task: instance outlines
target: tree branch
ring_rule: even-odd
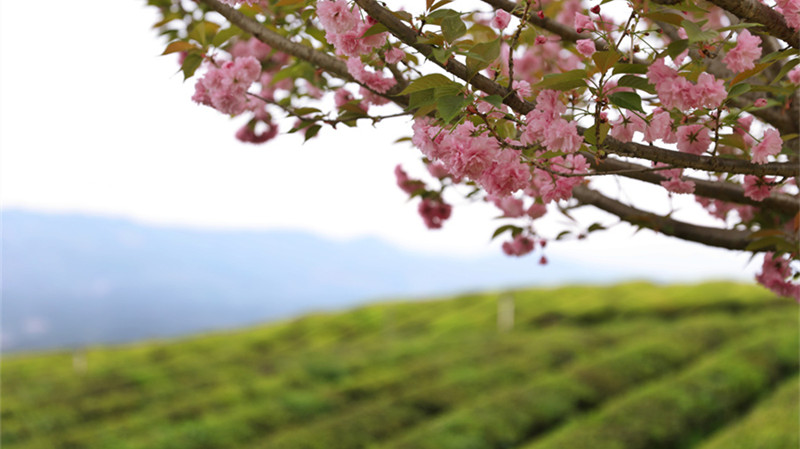
[[[580,203],[592,205],[612,214],[629,223],[656,231],[666,235],[711,246],[734,250],[745,250],[751,240],[749,231],[741,231],[699,226],[643,211],[607,197],[583,185],[574,187],[573,195]],[[768,247],[756,251],[769,251],[773,249]]]
[[[196,0],[197,2],[203,3],[226,18],[244,31],[254,36],[259,40],[282,52],[304,60],[316,66],[345,81],[356,83],[383,97],[387,98],[403,107],[408,106],[408,97],[376,93],[367,86],[354,80],[350,74],[344,61],[340,59],[302,44],[294,42],[270,30],[254,19],[245,15],[232,7],[218,0]]]
[[[756,164],[743,160],[703,156],[663,149],[658,147],[629,142],[621,142],[609,136],[603,143],[603,149],[611,153],[665,163],[678,167],[695,169],[704,171],[763,176],[800,177],[800,164],[790,163],[771,162],[766,164]],[[579,132],[583,132],[583,128],[579,127]]]
[[[800,34],[789,28],[782,15],[770,7],[763,4],[756,0],[709,0],[710,2],[723,9],[732,13],[745,22],[756,23],[760,23],[769,34],[786,42],[794,48],[800,48]],[[656,3],[665,4],[669,5],[679,3],[671,0],[655,0]]]
[[[800,212],[800,199],[788,195],[774,193],[763,201],[756,201],[744,195],[744,189],[740,186],[735,184],[711,181],[690,177],[681,177],[685,181],[692,181],[695,185],[695,194],[701,196],[739,204],[744,204],[775,211],[784,215],[793,216]],[[658,184],[666,179],[658,173],[651,171],[641,165],[610,158],[596,160],[589,155],[583,154],[597,172],[616,172],[623,171],[618,175],[654,184]]]

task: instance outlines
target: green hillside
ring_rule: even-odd
[[[81,351],[5,356],[2,365],[2,448],[9,449],[97,448],[102,449],[320,448],[468,449],[511,448],[539,449],[726,448],[799,448],[798,361],[800,333],[797,303],[774,297],[759,287],[724,283],[662,287],[638,282],[610,287],[575,287],[475,294],[427,302],[403,302],[373,305],[342,313],[312,315],[290,321],[230,333]]]

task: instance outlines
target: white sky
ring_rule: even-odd
[[[4,1],[0,5],[0,201],[4,208],[90,213],[127,217],[146,223],[200,227],[302,229],[333,238],[375,236],[413,250],[470,256],[498,251],[499,243],[488,243],[493,230],[502,223],[491,219],[498,214],[486,205],[457,207],[442,231],[427,231],[416,213],[416,202],[409,202],[394,183],[393,168],[400,162],[413,174],[422,172],[418,151],[405,144],[391,144],[396,138],[410,134],[410,124],[403,119],[373,127],[322,129],[319,138],[302,145],[300,136],[286,135],[259,146],[241,144],[232,136],[242,123],[192,102],[193,80],[183,84],[174,55],[159,57],[165,45],[150,27],[156,20],[155,10],[138,1],[85,0],[80,2],[37,1],[33,18],[31,3]],[[752,279],[757,264],[747,264],[749,256],[657,236],[622,224],[610,232],[598,233],[581,242],[554,243],[548,246],[548,257],[578,259],[630,271],[632,276],[674,280],[713,277]],[[636,183],[630,194],[639,204],[665,211],[666,194]],[[587,225],[593,221],[614,222],[608,215],[597,213],[588,217]],[[557,217],[540,226],[551,231],[561,219]],[[685,213],[676,216],[698,216],[690,200]]]

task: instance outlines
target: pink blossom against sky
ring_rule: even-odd
[[[3,2],[0,11],[0,199],[2,207],[121,216],[155,224],[221,228],[293,228],[339,239],[372,236],[412,250],[442,254],[479,255],[500,253],[502,239],[489,243],[492,232],[501,224],[495,207],[488,204],[464,205],[463,201],[453,200],[452,217],[437,231],[427,230],[406,194],[397,188],[394,170],[399,162],[412,178],[433,180],[419,161],[419,152],[407,143],[391,144],[396,138],[412,135],[411,123],[400,119],[357,129],[321,130],[319,138],[304,144],[298,135],[280,136],[259,147],[238,142],[233,135],[244,124],[191,101],[195,82],[182,82],[175,55],[159,56],[165,45],[151,28],[157,17],[143,2],[112,2],[93,0],[75,3],[45,0],[36,5],[49,14],[37,17],[39,33],[29,33],[29,24],[19,18],[30,14],[25,2]],[[660,279],[700,279],[706,277],[752,279],[761,259],[749,264],[747,255],[686,243],[623,225],[581,241],[548,244],[548,259],[565,258],[623,268],[636,264],[637,273],[661,273]],[[635,188],[619,195],[616,182],[609,177],[594,184],[614,196],[652,210],[650,195],[666,195],[660,187],[622,182]],[[673,198],[677,219],[704,215],[686,194]],[[542,233],[556,235],[566,220],[552,212],[537,225]],[[608,215],[588,209],[574,212],[585,223],[615,223]],[[70,40],[65,51],[33,53],[30,48],[52,48],[52,42]],[[98,20],[97,11],[101,11],[120,20]],[[699,218],[700,224],[718,224],[713,218]],[[54,80],[68,88],[51,88]],[[79,63],[82,70],[65,70]],[[281,123],[284,132],[292,123]]]

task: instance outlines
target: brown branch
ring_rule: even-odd
[[[575,42],[580,39],[592,39],[588,34],[578,33],[571,27],[562,24],[548,18],[541,18],[534,14],[528,14],[527,21],[533,25],[546,30],[561,37],[565,41]],[[496,9],[501,9],[521,19],[525,14],[518,8],[518,4],[509,0],[481,0]],[[606,50],[607,46],[605,42],[596,42],[598,50]]]
[[[659,148],[659,147],[630,142],[622,142],[608,136],[602,146],[607,152],[625,156],[640,158],[669,164],[677,167],[688,168],[712,172],[765,176],[795,177],[800,176],[800,164],[788,162],[784,163],[772,162],[765,164],[755,164],[744,160],[702,156]],[[578,126],[579,132],[584,132],[583,128]]]
[[[775,211],[784,215],[793,216],[800,212],[800,199],[788,195],[774,193],[763,201],[756,201],[744,195],[744,190],[740,185],[729,183],[717,182],[690,177],[681,177],[685,181],[692,181],[695,185],[695,194],[701,196],[739,204],[744,204]],[[667,179],[641,165],[610,158],[602,160],[596,160],[589,155],[583,154],[598,173],[611,172],[630,178],[654,184],[658,184]]]
[[[666,235],[711,246],[734,250],[745,250],[750,242],[750,231],[731,230],[701,226],[691,224],[637,209],[605,196],[583,185],[579,185],[573,189],[573,197],[581,203],[591,205],[610,213],[629,223],[656,231]],[[762,248],[756,251],[770,251],[774,248]]]
[[[770,7],[763,4],[756,0],[709,0],[710,2],[723,9],[732,13],[745,22],[756,23],[761,24],[767,33],[786,42],[793,47],[800,48],[800,34],[790,29],[782,15]],[[676,4],[671,0],[655,0],[656,3],[668,4]]]

